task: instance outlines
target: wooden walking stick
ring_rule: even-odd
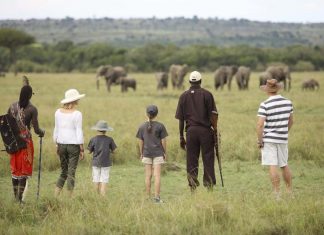
[[[39,151],[39,158],[38,173],[38,179],[37,194],[37,200],[39,199],[40,185],[41,168],[42,150],[42,137],[40,137],[40,142],[39,146],[40,144]]]
[[[221,142],[220,139],[220,134],[217,129],[215,133],[215,153],[218,163],[221,180],[222,186],[223,188],[224,186],[222,171],[221,157],[219,152],[220,142]]]

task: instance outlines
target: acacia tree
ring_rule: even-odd
[[[35,42],[35,41],[34,37],[26,33],[25,32],[10,28],[0,28],[0,46],[8,48],[10,52],[10,64],[14,65],[15,68],[16,58],[16,52],[19,47],[31,44]],[[14,67],[14,69],[16,75],[16,70]]]

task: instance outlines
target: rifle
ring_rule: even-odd
[[[214,145],[215,149],[215,153],[218,163],[220,175],[221,179],[222,187],[224,187],[223,177],[222,174],[222,170],[221,157],[219,153],[219,149],[221,141],[220,139],[221,135],[220,134],[216,129],[215,134],[215,147]]]

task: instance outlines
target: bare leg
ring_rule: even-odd
[[[148,164],[145,164],[145,180],[146,192],[149,197],[151,193],[151,186],[152,170],[152,165]]]
[[[160,191],[161,179],[160,174],[161,176],[161,164],[156,164],[158,165],[154,165],[154,177],[155,193],[155,198],[160,197]]]
[[[108,184],[104,183],[101,182],[100,185],[100,194],[103,196],[107,195],[106,194],[106,185]]]
[[[99,195],[100,191],[100,183],[98,182],[94,182],[94,188],[95,190]]]
[[[272,183],[273,189],[274,192],[277,199],[279,199],[280,185],[280,177],[277,170],[277,166],[270,166],[269,168],[270,178]]]
[[[286,189],[288,193],[292,193],[292,175],[289,167],[288,166],[287,164],[286,166],[285,166],[281,168],[282,170],[282,175],[284,180],[286,184]]]
[[[28,189],[28,179],[26,180],[26,184],[22,197],[22,201],[26,201],[25,200]]]

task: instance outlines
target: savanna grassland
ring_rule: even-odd
[[[35,152],[34,175],[29,181],[29,190],[23,207],[13,201],[9,163],[9,158],[5,152],[0,152],[0,234],[243,234],[324,234],[324,134],[324,93],[323,89],[316,92],[302,91],[300,86],[303,79],[312,77],[324,84],[324,72],[306,72],[304,73],[292,73],[292,91],[281,93],[292,100],[294,104],[294,125],[291,131],[289,144],[290,164],[293,174],[294,198],[286,195],[282,184],[282,201],[277,201],[273,198],[267,170],[260,165],[259,152],[256,146],[256,113],[260,102],[266,99],[266,95],[258,89],[258,74],[253,72],[249,91],[238,91],[234,80],[232,84],[232,91],[214,91],[211,73],[203,74],[203,86],[213,92],[219,112],[219,126],[221,134],[221,150],[225,187],[221,188],[219,180],[214,192],[208,192],[201,186],[193,196],[187,187],[185,167],[185,155],[178,143],[178,123],[174,117],[177,103],[181,91],[174,91],[170,87],[165,91],[156,92],[156,82],[153,74],[131,74],[137,79],[138,87],[137,92],[120,93],[120,87],[114,86],[111,93],[107,93],[102,79],[100,91],[95,90],[94,74],[30,74],[30,80],[35,93],[31,102],[38,107],[40,126],[46,130],[43,146],[40,200],[36,200],[38,166],[39,139],[34,133]],[[77,169],[75,195],[69,199],[65,191],[58,199],[53,194],[56,180],[59,174],[59,163],[52,138],[54,123],[54,113],[64,95],[64,91],[74,87],[87,96],[80,101],[79,108],[83,114],[83,126],[86,145],[94,133],[90,128],[100,119],[106,120],[115,130],[110,133],[118,146],[110,176],[110,181],[107,195],[103,198],[94,193],[91,180],[91,155],[87,154]],[[163,170],[161,197],[166,203],[154,204],[144,195],[144,168],[138,159],[137,141],[135,135],[138,127],[145,119],[145,107],[149,104],[156,104],[159,108],[158,120],[164,123],[168,131],[168,164],[180,167],[177,171],[166,165]],[[10,103],[17,100],[22,82],[20,76],[8,75],[4,78],[0,78],[0,111],[5,114]],[[219,173],[216,165],[217,181]]]

